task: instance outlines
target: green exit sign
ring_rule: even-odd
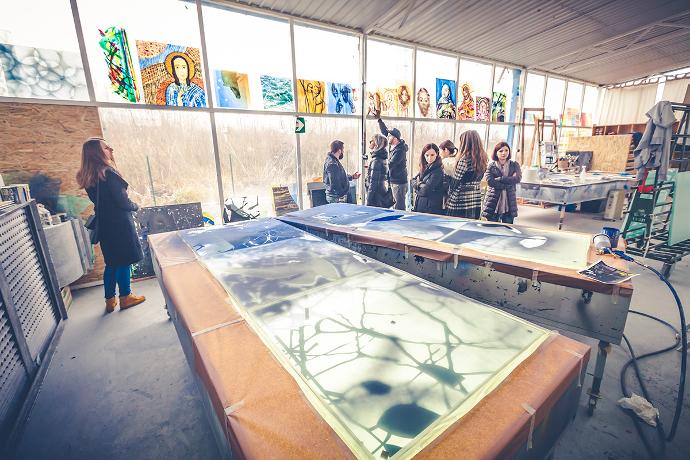
[[[304,117],[296,117],[295,129],[295,133],[299,134],[303,134],[306,132],[306,128],[305,119]]]

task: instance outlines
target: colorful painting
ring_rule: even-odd
[[[381,112],[382,116],[394,117],[398,116],[398,98],[397,87],[392,88],[385,88],[381,91],[383,96],[382,103]]]
[[[438,119],[456,119],[456,82],[451,80],[436,78],[436,114]]]
[[[326,113],[326,84],[321,81],[297,79],[297,104],[299,112],[314,113]]]
[[[410,105],[411,105],[411,99],[409,87],[407,84],[400,84],[397,89],[397,94],[398,116],[404,117],[408,117],[412,116]]]
[[[458,110],[458,120],[475,120],[475,101],[470,83],[464,83],[461,87],[462,93],[462,101],[459,105]]]
[[[417,104],[417,116],[423,118],[433,118],[434,112],[431,106],[431,96],[429,92],[426,88],[422,87],[417,92],[416,98]]]
[[[336,83],[327,83],[328,97],[327,96],[328,105],[328,113],[335,114],[352,114],[356,113],[356,105],[355,105],[353,89],[350,84]]]
[[[219,107],[240,108],[248,108],[250,101],[249,82],[249,78],[247,74],[224,70],[215,70],[214,74],[215,80],[217,103]]]
[[[147,104],[194,107],[207,107],[199,49],[191,47],[136,40],[143,85],[144,99]]]
[[[125,29],[114,27],[110,27],[104,31],[99,30],[101,36],[99,44],[104,53],[113,92],[127,101],[137,103],[140,99],[139,92],[136,83],[130,50]]]
[[[0,69],[2,69],[4,84],[0,81],[0,94],[11,97],[26,97],[88,100],[88,95],[85,80],[84,72],[79,53],[75,53],[48,49],[19,46],[0,43]]]
[[[367,115],[372,116],[376,115],[376,112],[381,112],[383,107],[382,95],[380,91],[376,91],[367,93],[368,106]]]
[[[493,92],[492,106],[491,119],[494,122],[505,122],[506,102],[507,97],[505,93],[499,92]]]
[[[264,109],[268,110],[287,111],[291,111],[294,107],[294,103],[292,83],[291,79],[276,77],[261,74],[260,79],[261,84]]]
[[[579,110],[576,108],[566,108],[564,113],[562,117],[561,125],[573,126],[577,126],[580,118]]]
[[[476,112],[475,119],[478,121],[489,121],[490,115],[491,100],[487,97],[476,97]]]

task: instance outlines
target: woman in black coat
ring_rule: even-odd
[[[380,134],[376,134],[370,141],[369,146],[371,150],[370,155],[370,161],[368,167],[365,181],[366,191],[366,206],[385,207],[385,199],[387,192],[388,165],[387,138]]]
[[[90,199],[94,204],[99,241],[105,262],[104,283],[107,313],[113,312],[118,303],[116,296],[116,284],[119,290],[119,303],[122,310],[142,303],[146,298],[132,294],[130,285],[131,265],[143,259],[143,252],[137,235],[132,213],[138,209],[138,205],[129,199],[127,193],[128,184],[116,169],[112,148],[101,138],[90,138],[83,145],[81,167],[77,174],[77,181],[81,187],[85,189]]]
[[[484,177],[488,184],[488,188],[484,200],[482,215],[490,221],[508,223],[512,224],[518,212],[516,193],[516,186],[521,180],[521,169],[518,163],[510,160],[511,156],[510,146],[505,142],[499,142],[494,148],[492,156],[493,161],[489,164]]]
[[[434,143],[425,145],[422,151],[420,159],[420,172],[413,180],[412,185],[415,195],[415,199],[413,211],[417,212],[435,214],[443,214],[444,186],[443,175],[442,160],[439,154],[439,149]]]

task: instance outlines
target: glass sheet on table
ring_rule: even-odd
[[[548,331],[446,289],[435,286],[418,278],[299,231],[300,235],[270,244],[246,247],[239,251],[210,251],[215,240],[231,241],[226,234],[237,230],[234,224],[222,228],[196,231],[188,243],[197,249],[197,255],[236,301],[239,310],[273,353],[295,378],[314,407],[359,458],[381,458],[383,451],[398,458],[408,458],[432,441],[494,388],[547,337]],[[259,234],[266,230],[266,222],[254,221],[240,226],[244,242],[254,230]],[[274,222],[271,231],[288,233],[287,224]]]
[[[293,216],[305,219],[313,219],[327,224],[338,225],[352,225],[361,222],[367,222],[377,217],[389,215],[402,215],[401,211],[369,206],[360,206],[344,203],[333,203],[287,214],[283,217],[289,220],[290,216]]]

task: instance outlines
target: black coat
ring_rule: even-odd
[[[390,149],[390,153],[388,166],[390,173],[390,182],[393,184],[408,184],[407,158],[408,146],[401,138],[398,144]],[[382,119],[378,119],[379,128],[382,134],[387,136],[390,133]]]
[[[509,174],[507,177],[502,175],[501,169],[496,161],[492,161],[489,165],[485,173],[484,178],[488,184],[488,189],[484,201],[482,216],[486,217],[490,214],[495,214],[499,198],[503,190],[507,190],[509,212],[513,217],[517,217],[518,213],[516,194],[516,185],[521,182],[521,171],[520,166],[517,162],[509,160]]]
[[[95,185],[86,189],[88,196],[95,205],[95,211],[98,222],[100,245],[107,266],[120,266],[129,265],[139,261],[144,257],[137,233],[132,213],[138,209],[138,205],[129,199],[127,193],[128,183],[116,172],[109,167],[105,172],[105,180],[98,181],[98,193]],[[98,203],[96,203],[98,194]]]
[[[347,174],[341,163],[332,153],[328,153],[324,162],[323,175],[323,181],[326,188],[326,194],[331,196],[340,197],[347,195],[350,188],[349,181],[352,180],[352,176]]]
[[[387,150],[384,148],[371,153],[371,159],[368,166],[365,183],[367,192],[366,197],[366,205],[369,206],[383,207],[383,201],[387,192],[387,187],[386,182],[388,174],[387,158],[388,156]]]
[[[443,214],[443,202],[445,189],[442,165],[441,161],[436,161],[427,168],[421,176],[419,174],[414,178],[412,183],[415,194],[415,201],[413,209],[416,212],[435,214]]]

